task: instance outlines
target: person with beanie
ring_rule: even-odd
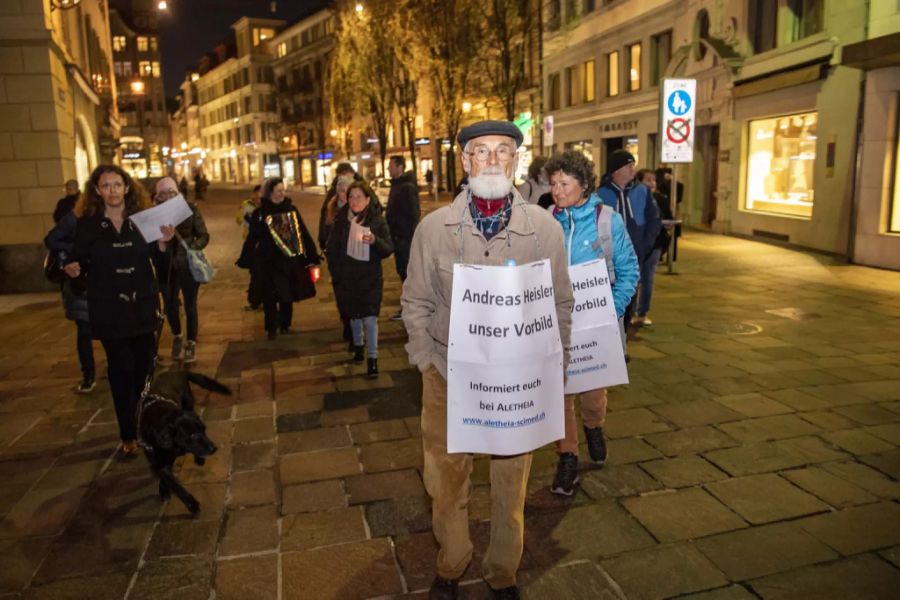
[[[639,264],[644,265],[647,257],[654,249],[662,224],[656,204],[653,200],[650,189],[645,185],[635,181],[635,158],[631,153],[623,149],[619,149],[612,152],[607,158],[606,171],[601,180],[601,186],[592,194],[599,197],[604,204],[616,210],[625,221],[627,230],[638,258]],[[624,315],[624,322],[626,329],[630,323],[634,307],[632,298]]]

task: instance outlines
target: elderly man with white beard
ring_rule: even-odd
[[[472,454],[447,452],[447,357],[454,264],[498,265],[519,264],[546,259],[550,263],[560,337],[564,349],[569,343],[573,299],[561,229],[548,212],[527,204],[512,185],[517,162],[517,149],[524,139],[516,124],[505,121],[483,121],[465,127],[458,136],[463,167],[469,177],[469,186],[448,205],[429,214],[416,229],[401,301],[403,320],[410,339],[406,347],[410,362],[422,372],[423,382],[421,426],[423,439],[425,487],[432,499],[433,531],[440,548],[437,560],[437,574],[430,591],[430,599],[457,599],[458,584],[472,557],[467,508],[471,484]],[[523,550],[525,494],[532,456],[528,453],[514,456],[492,456],[490,463],[491,499],[491,540],[483,562],[483,576],[497,598],[520,598],[515,579]]]

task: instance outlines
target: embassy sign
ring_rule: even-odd
[[[665,78],[661,84],[660,111],[660,163],[691,163],[693,159],[694,140],[696,127],[695,119],[696,105],[696,79],[679,79]]]

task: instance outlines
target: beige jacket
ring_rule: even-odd
[[[432,363],[446,380],[451,296],[454,263],[489,265],[505,265],[508,259],[513,259],[520,265],[542,259],[550,260],[559,329],[564,352],[564,364],[568,365],[568,353],[574,297],[569,277],[562,229],[547,210],[525,203],[518,191],[513,190],[514,200],[508,227],[488,241],[473,224],[468,206],[468,193],[464,190],[449,206],[440,208],[425,217],[415,230],[401,301],[403,319],[409,338],[406,348],[410,362],[424,372]],[[510,352],[516,351],[511,344]]]

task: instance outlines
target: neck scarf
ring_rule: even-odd
[[[486,240],[490,241],[499,231],[507,225],[511,212],[511,195],[497,199],[484,199],[473,195],[469,206],[474,225],[478,228]]]

